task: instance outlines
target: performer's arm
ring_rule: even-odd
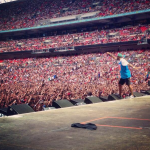
[[[135,66],[133,66],[133,65],[129,63],[128,65],[133,68],[135,68]]]
[[[117,59],[117,57],[109,52],[106,53],[112,57],[112,58]]]
[[[129,63],[128,65],[133,68],[135,69],[139,69],[141,67],[136,67]]]

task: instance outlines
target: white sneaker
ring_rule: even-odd
[[[132,95],[130,96],[125,97],[125,99],[131,99],[135,97]]]
[[[135,97],[132,95],[128,97],[131,99]]]

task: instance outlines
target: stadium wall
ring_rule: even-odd
[[[37,50],[37,52],[33,53],[33,51],[24,51],[12,52],[8,52],[0,53],[0,60],[8,59],[12,59],[29,58],[36,58],[45,57],[62,56],[79,55],[79,54],[94,53],[98,52],[103,53],[109,51],[122,51],[129,50],[150,49],[150,41],[149,39],[147,44],[142,44],[138,45],[138,41],[122,42],[116,43],[100,44],[94,45],[78,46],[74,47],[75,49],[74,51],[56,52],[54,52],[54,49],[49,49],[49,52],[41,50]]]

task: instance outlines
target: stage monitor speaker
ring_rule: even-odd
[[[133,92],[134,97],[138,97],[145,96],[147,94],[137,92]]]
[[[7,112],[8,108],[1,108],[0,111],[1,114],[6,115],[7,115]]]
[[[20,114],[34,112],[34,111],[29,105],[25,104],[20,104],[16,105],[13,105],[8,107],[7,114],[10,115]]]
[[[102,100],[97,97],[91,96],[87,97],[86,97],[84,101],[86,104],[96,103],[103,102]]]
[[[68,100],[66,99],[62,100],[55,101],[52,103],[52,107],[58,108],[71,107],[74,105]]]
[[[117,100],[121,99],[118,95],[112,94],[108,96],[108,101],[115,100]]]
[[[80,99],[74,99],[69,101],[74,105],[78,106],[79,105],[85,105],[84,100]]]
[[[146,91],[141,91],[141,93],[143,93],[147,95],[150,95],[150,90]]]
[[[150,90],[149,90],[145,92],[147,93],[146,94],[150,95]]]
[[[103,102],[108,101],[108,96],[101,96],[99,97]]]

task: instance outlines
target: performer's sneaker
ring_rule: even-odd
[[[132,95],[130,96],[128,96],[124,99],[131,99],[135,97]]]
[[[131,99],[135,97],[132,95],[128,97]]]

